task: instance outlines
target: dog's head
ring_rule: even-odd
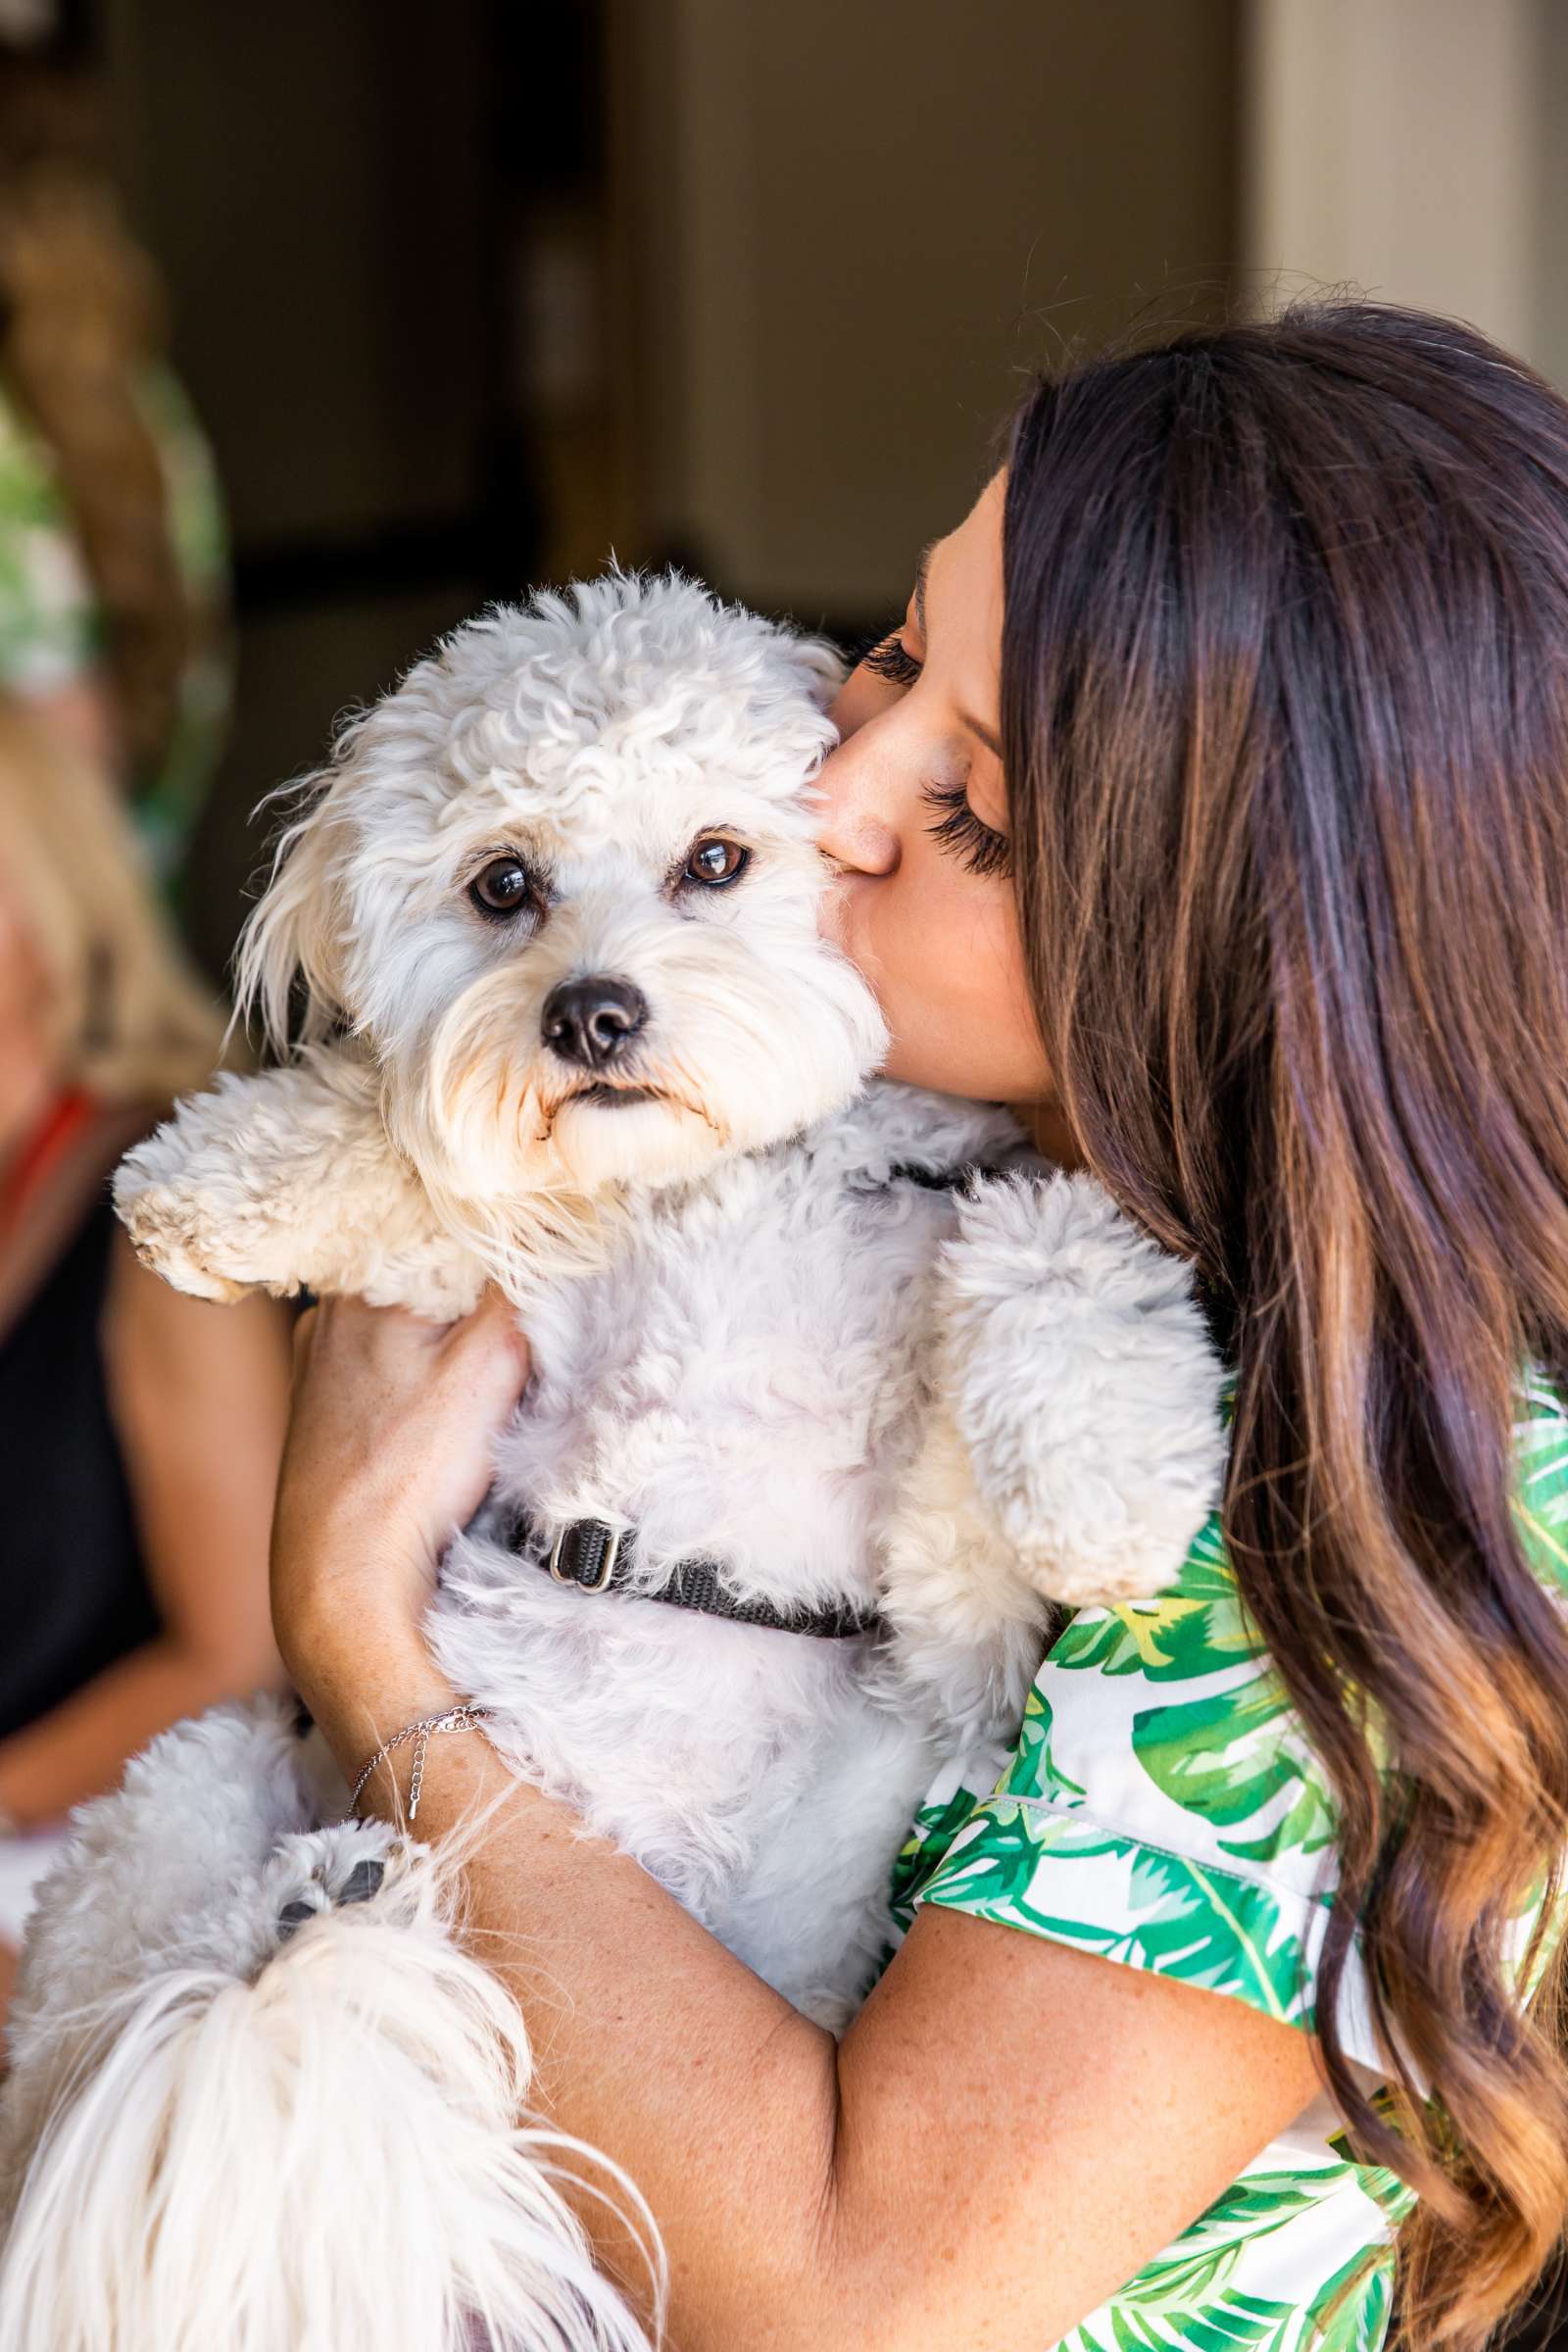
[[[341,1021],[364,1039],[381,1066],[389,1131],[433,1188],[492,1207],[522,1194],[671,1182],[805,1126],[847,1101],[881,1056],[886,1037],[864,982],[816,930],[825,867],[813,844],[812,778],[834,735],[823,710],[838,671],[828,651],[716,600],[691,581],[615,575],[469,622],[345,732],[304,813],[285,835],[271,884],[250,920],[241,955],[241,989],[277,1034],[301,975],[316,1035]]]

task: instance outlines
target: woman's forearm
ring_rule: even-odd
[[[49,1712],[0,1743],[0,1810],[25,1827],[52,1820],[75,1805],[116,1786],[127,1760],[161,1731],[227,1695],[249,1695],[252,1690],[280,1684],[276,1663],[248,1683],[233,1659],[197,1650],[167,1637],[149,1642],[106,1669]]]
[[[516,1996],[538,2057],[537,2097],[559,2126],[612,2158],[646,2194],[669,2255],[671,2340],[692,2352],[907,2352],[915,2345],[994,2352],[1057,2341],[1194,2221],[1318,2092],[1314,2047],[1299,2031],[1234,1998],[954,1910],[927,1906],[838,2046],[752,1976],[649,1877],[514,1776],[478,1731],[432,1740],[416,1827],[461,1869],[472,1951]],[[272,1601],[281,1653],[348,1776],[391,1734],[454,1703],[419,1637],[443,1542],[476,1510],[491,1478],[490,1435],[514,1402],[520,1376],[514,1319],[498,1300],[449,1330],[331,1299],[300,1321],[297,1398],[274,1520]],[[400,1819],[412,1758],[406,1746],[374,1775],[362,1801]],[[626,2244],[588,2197],[579,2205],[606,2264],[634,2284]]]
[[[516,1781],[477,1730],[431,1740],[416,1829],[461,1853],[468,1946],[518,2001],[536,2057],[538,2102],[549,2121],[614,2161],[648,2200],[668,2261],[668,2340],[695,2352],[898,2352],[961,2345],[970,2352],[1055,2341],[1208,2203],[1308,2093],[1295,2074],[1283,2093],[1260,2073],[1269,2113],[1209,2147],[1183,2098],[1176,2046],[1190,2048],[1213,2108],[1212,2020],[1163,2016],[1167,1993],[1222,2014],[1241,2004],[1147,1982],[1087,1954],[1052,1950],[1013,1931],[927,1912],[839,2044],[758,1980],[637,1866],[583,1831],[571,1812]],[[348,1772],[391,1730],[453,1702],[426,1666],[381,1689],[362,1671],[343,1708],[309,1700]],[[602,2263],[646,2310],[646,2276],[630,2235],[591,2194],[575,2201]],[[394,1773],[379,1767],[362,1801],[400,1820],[410,1773],[406,1747]],[[1152,1999],[1168,2039],[1151,2039],[1144,2012]],[[1253,2071],[1250,2049],[1235,2059],[1241,2080]],[[1302,2036],[1251,2019],[1296,2045]],[[1164,2088],[1175,2085],[1175,2137]]]
[[[657,2214],[671,2275],[671,2334],[685,2352],[849,2341],[851,2332],[825,2325],[839,2288],[824,2255],[830,2241],[839,2092],[836,2045],[719,1945],[638,1866],[586,1835],[570,1812],[518,1783],[479,1733],[442,1736],[429,1743],[417,1822],[420,1836],[443,1840],[494,1806],[465,1864],[466,1936],[475,1955],[506,1983],[525,2016],[536,2060],[538,2104],[554,2124],[612,2158],[636,2181]],[[410,1667],[375,1700],[375,1675],[359,1675],[352,1697],[307,1694],[347,1773],[403,1722],[451,1702],[438,1683]],[[579,2201],[602,2261],[638,2296],[647,2279],[627,2235],[592,2197]],[[361,1805],[396,1819],[406,1798],[410,1750],[368,1784]]]

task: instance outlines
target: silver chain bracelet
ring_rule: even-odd
[[[350,1799],[349,1817],[356,1815],[359,1799],[375,1769],[394,1751],[412,1740],[416,1743],[406,1819],[412,1824],[417,1812],[428,1740],[441,1733],[466,1730],[489,1718],[492,1711],[488,1707],[465,1701],[445,1713],[416,1720],[399,1731],[373,1753],[361,1771]]]

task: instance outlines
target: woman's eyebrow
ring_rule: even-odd
[[[926,598],[930,563],[936,549],[942,543],[939,537],[929,542],[922,551],[917,562],[913,595],[916,616],[922,639],[928,638],[927,611]]]

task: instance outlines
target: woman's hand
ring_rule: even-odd
[[[491,1480],[492,1440],[526,1381],[529,1357],[512,1306],[493,1292],[472,1315],[447,1327],[345,1298],[331,1298],[302,1316],[296,1332],[293,1396],[273,1522],[271,1573],[273,1622],[279,1649],[300,1692],[345,1762],[365,1745],[368,1725],[394,1730],[405,1717],[450,1701],[425,1652],[420,1625],[442,1548],[481,1502]]]

